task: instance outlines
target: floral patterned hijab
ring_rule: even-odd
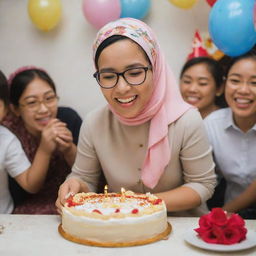
[[[141,46],[149,58],[152,65],[153,75],[154,90],[151,98],[143,110],[138,116],[131,118],[126,118],[120,115],[110,106],[109,106],[114,115],[118,118],[121,123],[133,126],[145,123],[150,120],[150,126],[148,144],[146,155],[142,167],[142,181],[147,187],[154,188],[157,184],[171,158],[171,152],[168,137],[168,125],[175,121],[185,113],[191,106],[183,101],[180,93],[179,88],[171,71],[163,56],[158,43],[152,30],[144,23],[142,21],[130,18],[123,18],[110,23],[109,23],[99,30],[93,46],[93,54],[94,58],[99,45],[106,39],[114,35],[122,35],[131,39]]]

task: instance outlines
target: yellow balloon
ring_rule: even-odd
[[[32,21],[38,29],[40,29],[44,31],[47,31],[55,27],[58,23],[61,16],[61,12],[62,8],[61,7],[61,1],[59,0],[29,0],[28,5],[28,12],[30,17]]]
[[[189,9],[193,7],[197,1],[198,0],[169,0],[169,2],[180,8],[187,9]]]

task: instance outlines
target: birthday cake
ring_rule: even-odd
[[[167,213],[164,201],[149,193],[145,194],[136,194],[131,191],[127,191],[119,194],[115,193],[102,194],[90,193],[79,193],[68,198],[62,210],[62,222],[59,227],[59,231],[64,238],[75,242],[89,245],[111,247],[115,247],[139,245],[153,242],[167,237],[171,230],[171,226],[167,221]]]

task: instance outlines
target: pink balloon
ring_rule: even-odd
[[[109,22],[115,20],[119,18],[121,14],[121,9],[120,0],[83,0],[82,9],[85,17],[88,21],[91,24],[98,29],[100,28]]]

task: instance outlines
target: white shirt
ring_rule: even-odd
[[[17,176],[26,170],[30,167],[30,163],[25,154],[19,141],[15,135],[11,133],[8,129],[0,125],[0,213],[11,213],[13,209],[13,201],[10,193],[8,187],[8,174],[13,177]]]
[[[213,148],[214,158],[216,162],[216,168],[225,178],[227,182],[227,187],[225,195],[225,203],[233,199],[243,192],[254,179],[256,179],[256,124],[247,132],[245,133],[238,128],[234,123],[231,108],[226,108],[214,112],[207,117],[204,121],[210,142]]]

